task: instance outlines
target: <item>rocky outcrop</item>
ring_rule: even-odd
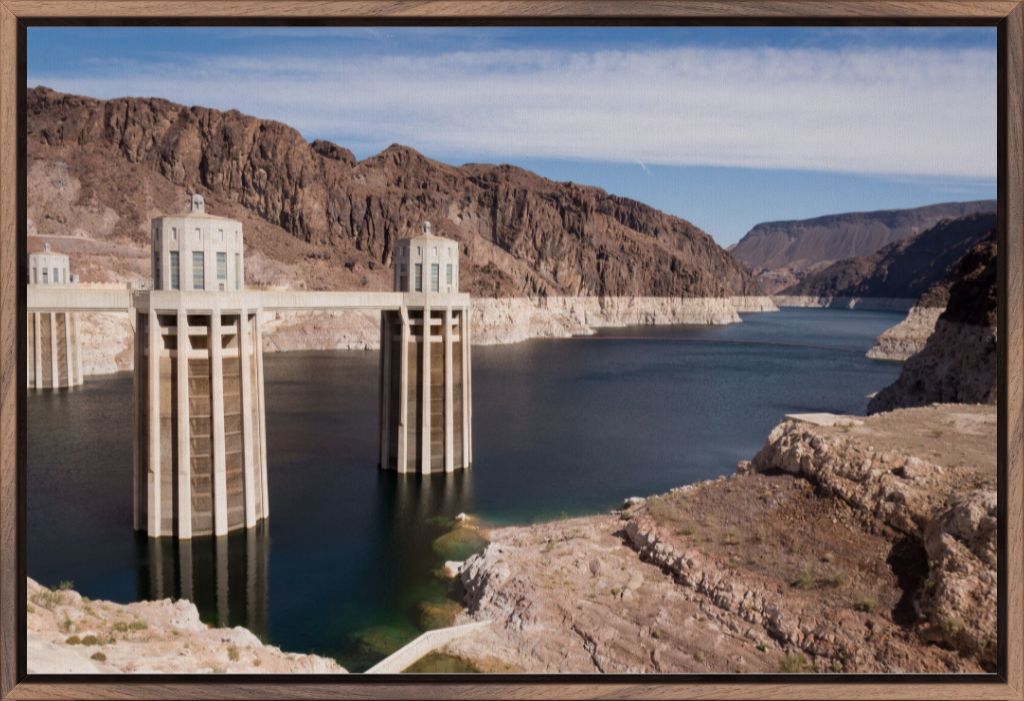
[[[994,669],[991,640],[995,630],[994,571],[995,409],[983,406],[946,405],[816,423],[788,420],[777,427],[743,474],[697,483],[644,499],[630,498],[613,514],[490,530],[488,548],[467,560],[459,570],[467,611],[462,620],[495,620],[495,624],[450,646],[447,650],[485,669],[495,669],[495,658],[516,671],[539,672],[974,672]]]
[[[347,149],[321,140],[310,144],[289,126],[229,111],[184,106],[157,99],[126,98],[104,101],[35,88],[26,95],[28,159],[36,173],[29,194],[30,229],[39,234],[65,234],[79,220],[96,223],[85,236],[147,245],[149,218],[159,212],[179,211],[187,189],[203,193],[210,211],[242,220],[250,253],[257,250],[270,260],[247,266],[247,274],[272,279],[275,265],[283,266],[311,289],[389,288],[391,258],[396,240],[430,219],[436,233],[459,240],[462,246],[461,287],[477,296],[629,296],[712,297],[759,294],[758,285],[744,267],[695,226],[636,201],[612,195],[597,188],[551,181],[516,167],[473,164],[455,167],[429,159],[405,146],[395,145],[358,163]]]
[[[883,332],[866,354],[868,358],[880,360],[903,361],[922,350],[935,329],[937,321],[944,311],[944,307],[928,307],[915,305],[909,311],[905,319]]]
[[[870,255],[889,244],[912,237],[930,228],[943,219],[957,218],[978,212],[995,213],[995,200],[947,203],[911,209],[847,213],[802,220],[759,223],[730,250],[734,256],[755,271],[768,293],[775,293],[805,276],[839,260]]]
[[[950,288],[948,305],[936,322],[935,329],[922,350],[906,360],[897,380],[874,396],[868,406],[869,414],[905,406],[920,406],[935,402],[995,403],[997,395],[997,255],[995,238],[993,233],[962,258]]]
[[[994,666],[996,657],[997,601],[996,554],[997,514],[995,490],[978,490],[967,495],[929,523],[924,534],[924,543],[929,562],[929,574],[915,603],[925,621],[925,636],[977,657],[990,667]]]
[[[784,290],[782,294],[824,297],[853,297],[918,298],[931,286],[942,281],[952,273],[965,253],[994,230],[996,222],[995,213],[985,214],[973,214],[956,219],[944,219],[934,226],[914,236],[891,244],[870,255],[844,259],[808,276],[796,284]]]
[[[996,556],[995,409],[957,405],[939,405],[928,408],[901,410],[872,418],[864,428],[827,429],[797,421],[786,421],[773,430],[765,446],[751,462],[754,472],[784,471],[811,481],[817,489],[848,504],[867,528],[877,532],[894,531],[914,543],[903,550],[923,549],[927,566],[907,593],[914,606],[915,628],[925,640],[943,642],[990,670],[995,664],[996,614]],[[929,438],[935,444],[927,460],[906,445],[915,430],[922,447]]]
[[[266,645],[244,627],[211,628],[201,621],[195,605],[185,600],[165,600],[124,604],[86,599],[68,587],[49,589],[29,578],[27,584],[27,669],[30,674],[92,674],[132,673],[177,674],[227,673],[345,673],[345,669],[331,659],[318,656],[283,652],[278,648]]]

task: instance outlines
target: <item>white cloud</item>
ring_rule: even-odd
[[[711,165],[931,176],[995,177],[996,144],[995,51],[891,48],[861,49],[692,48],[586,52],[541,50],[459,51],[421,56],[275,55],[199,58],[154,64],[133,64],[128,69],[96,63],[77,73],[30,74],[30,83],[98,97],[145,95],[220,108],[230,108],[291,124],[308,136],[336,138],[344,145],[408,144],[430,155],[450,154],[479,159],[512,161],[527,157],[562,158],[667,165]]]

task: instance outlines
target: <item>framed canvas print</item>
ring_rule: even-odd
[[[1024,11],[1017,2],[509,3],[386,2],[64,3],[0,0],[0,390],[0,694],[5,698],[544,697],[1021,699],[1022,280],[1022,79]]]

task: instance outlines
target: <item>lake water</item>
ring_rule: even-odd
[[[425,478],[380,472],[377,466],[377,352],[266,354],[270,520],[254,532],[196,540],[186,547],[136,536],[131,529],[131,374],[88,380],[82,388],[54,393],[28,393],[27,573],[48,586],[67,579],[86,596],[126,602],[142,598],[181,597],[193,599],[207,622],[247,626],[265,640],[289,651],[330,654],[352,670],[362,670],[429,624],[430,605],[445,603],[449,585],[433,573],[448,555],[433,546],[458,512],[468,512],[491,524],[516,523],[609,510],[629,496],[653,494],[683,484],[732,472],[738,460],[751,458],[784,413],[819,411],[863,413],[868,395],[895,380],[900,366],[863,357],[877,335],[901,318],[892,313],[789,309],[774,313],[744,315],[744,324],[715,327],[638,327],[605,331],[595,336],[473,348],[474,468],[466,473]]]

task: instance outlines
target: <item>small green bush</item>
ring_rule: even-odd
[[[101,651],[97,651],[91,655],[91,659],[101,662],[105,662],[107,658],[105,654]]]
[[[76,635],[73,635],[66,638],[65,643],[69,645],[77,645],[82,644],[82,640]]]
[[[84,636],[81,640],[81,644],[89,646],[97,645],[99,642],[96,636],[91,634]]]
[[[838,588],[843,586],[846,582],[846,576],[844,572],[840,571],[836,571],[821,580],[820,583],[825,586],[833,588]]]
[[[812,671],[811,667],[804,656],[799,653],[793,653],[785,656],[780,663],[780,671],[784,673],[806,673]]]
[[[228,647],[227,654],[230,661],[237,662],[240,657],[239,652],[236,646],[232,645]]]
[[[877,608],[877,601],[873,598],[868,597],[857,600],[854,604],[854,611],[869,613],[873,611]]]
[[[804,570],[799,573],[795,579],[790,582],[790,586],[794,588],[805,589],[812,588],[816,583],[816,578],[808,570]]]

